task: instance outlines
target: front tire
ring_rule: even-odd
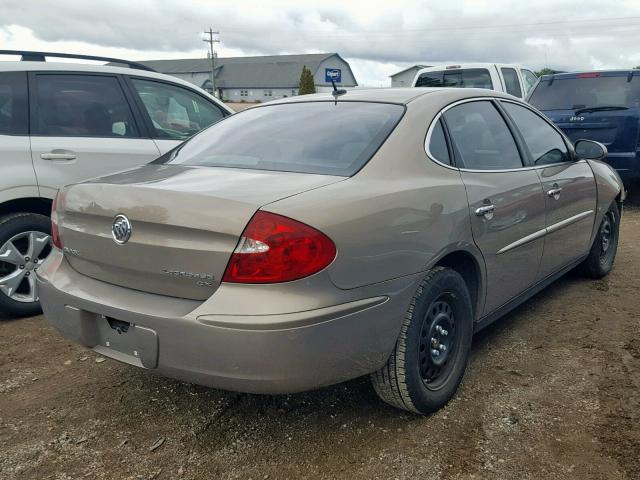
[[[51,227],[49,218],[43,215],[30,213],[17,213],[0,218],[0,312],[16,317],[32,316],[41,313],[35,276],[35,272],[51,251],[50,241]]]
[[[371,375],[373,387],[382,400],[398,408],[421,414],[433,412],[445,405],[454,395],[461,381],[468,362],[473,330],[473,310],[470,295],[464,279],[452,269],[436,266],[425,277],[416,291],[406,315],[394,350],[384,367]]]
[[[619,237],[620,219],[620,212],[616,201],[614,201],[605,214],[601,223],[597,234],[595,238],[588,256],[582,264],[582,271],[588,276],[595,279],[599,279],[605,276],[612,270],[616,255]]]

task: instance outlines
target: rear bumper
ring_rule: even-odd
[[[375,296],[328,307],[277,315],[201,315],[202,308],[193,309],[193,303],[129,290],[85,277],[74,271],[61,256],[48,261],[37,273],[42,306],[47,320],[67,338],[109,357],[174,378],[217,388],[254,393],[290,393],[318,388],[367,374],[378,369],[384,364],[395,344],[405,312],[414,289],[412,281],[405,281],[402,288],[390,288],[392,294]],[[146,305],[156,303],[156,308],[138,311],[131,295],[146,296]],[[112,294],[105,298],[94,295],[97,286],[123,298],[115,307]],[[127,332],[119,333],[113,320],[129,323]]]

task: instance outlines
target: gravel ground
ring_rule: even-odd
[[[422,418],[395,410],[379,401],[365,378],[310,393],[290,396],[258,396],[213,390],[174,381],[107,359],[69,343],[47,325],[43,317],[0,321],[0,479],[336,479],[579,479],[640,479],[640,254],[640,208],[626,208],[616,268],[608,278],[593,282],[571,273],[503,319],[476,336],[466,379],[454,400],[437,414]]]

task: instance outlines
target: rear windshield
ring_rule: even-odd
[[[167,162],[192,166],[226,167],[348,176],[355,174],[373,155],[391,132],[404,113],[404,106],[395,104],[339,101],[335,102],[306,102],[256,107],[231,116],[193,137]]]
[[[629,83],[627,74],[620,76],[594,76],[574,78],[556,78],[551,84],[548,80],[540,81],[528,100],[530,104],[541,110],[573,110],[583,108],[619,106],[631,108],[640,106],[640,78],[634,75]]]
[[[488,70],[483,68],[475,68],[473,69],[462,69],[446,70],[426,72],[420,75],[416,83],[415,87],[447,87],[470,88],[480,88],[491,89],[493,88],[490,74]]]

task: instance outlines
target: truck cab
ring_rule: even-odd
[[[443,66],[435,66],[424,68],[417,72],[413,82],[413,87],[442,87],[465,88],[483,88],[507,93],[519,98],[524,98],[537,81],[536,75],[530,70],[517,65],[503,64],[473,63],[475,64],[455,64]]]

